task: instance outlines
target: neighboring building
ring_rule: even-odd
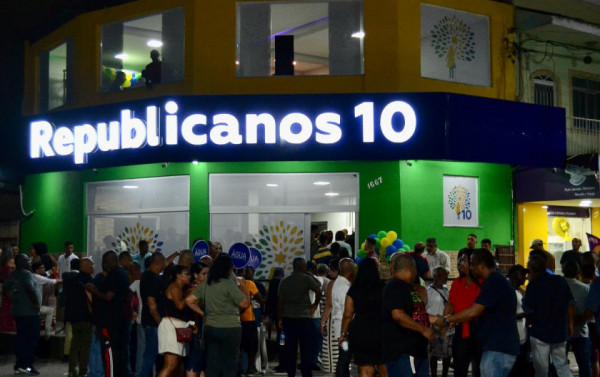
[[[22,244],[45,239],[53,250],[68,238],[96,257],[107,248],[125,248],[136,252],[139,239],[149,239],[151,250],[171,251],[190,247],[190,241],[200,237],[221,241],[226,251],[234,242],[249,241],[263,253],[263,264],[256,276],[267,276],[274,266],[288,267],[293,257],[309,249],[309,224],[325,221],[334,230],[349,228],[357,230],[356,244],[373,232],[393,230],[409,244],[436,235],[439,247],[447,252],[463,247],[468,232],[491,238],[497,246],[513,243],[512,166],[560,167],[565,155],[564,110],[516,102],[514,55],[506,41],[513,39],[514,6],[492,1],[433,1],[359,0],[310,2],[210,0],[144,0],[81,15],[26,49],[24,114],[29,132],[29,169],[24,188],[24,207],[37,213],[22,225]]]
[[[564,108],[566,113],[566,125],[567,157],[564,170],[554,171],[542,170],[528,171],[521,175],[517,173],[516,201],[520,202],[518,207],[519,225],[519,250],[527,250],[532,239],[541,238],[547,241],[547,249],[555,254],[558,262],[563,251],[571,249],[571,239],[575,237],[583,240],[582,252],[589,250],[586,233],[600,234],[600,224],[598,220],[600,201],[597,178],[598,170],[598,158],[596,154],[600,151],[600,2],[596,0],[564,0],[552,1],[514,0],[515,10],[514,42],[511,46],[517,66],[516,94],[520,101]],[[531,195],[522,188],[543,185],[546,189]],[[526,253],[519,258],[520,263],[526,262]]]

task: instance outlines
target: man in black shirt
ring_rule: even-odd
[[[383,357],[388,369],[388,375],[392,377],[413,376],[409,357],[420,355],[427,352],[427,343],[421,342],[422,338],[432,341],[434,337],[433,330],[420,324],[413,319],[415,304],[413,300],[413,283],[417,275],[415,259],[407,254],[400,254],[392,261],[392,269],[393,277],[386,285],[383,292],[383,323],[382,327],[383,351]],[[415,366],[419,377],[429,375],[428,364],[426,358],[422,368]]]
[[[94,262],[90,258],[76,259],[70,262],[79,262],[79,272],[67,272],[63,273],[63,290],[65,298],[65,321],[71,323],[72,333],[72,338],[69,351],[69,377],[80,376],[85,376],[88,371],[88,366],[92,336],[91,311],[91,303],[85,290],[84,286],[92,281],[91,275],[94,271]],[[79,366],[79,370],[77,374],[77,366]]]
[[[111,250],[104,253],[102,260],[103,271],[106,275],[102,281],[97,281],[98,285],[91,283],[86,284],[86,289],[93,295],[92,306],[97,323],[96,335],[100,341],[102,350],[102,359],[107,377],[127,377],[127,366],[126,349],[128,345],[123,340],[123,335],[127,329],[127,311],[126,307],[129,288],[129,281],[126,273],[123,268],[119,266],[117,253]]]
[[[150,258],[150,265],[146,271],[142,274],[140,281],[140,293],[142,301],[142,314],[141,321],[145,336],[145,345],[141,368],[138,377],[152,377],[152,370],[158,355],[158,326],[161,320],[164,294],[164,286],[161,278],[159,275],[165,268],[165,256],[159,252],[154,252]],[[157,365],[157,370],[160,370],[159,365]]]

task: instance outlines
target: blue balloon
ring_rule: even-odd
[[[393,246],[395,245],[391,245],[387,247],[386,251],[388,255],[392,255],[393,253],[397,252],[397,247]]]
[[[375,238],[373,239],[377,238],[377,234],[371,234],[367,237],[371,238]]]
[[[359,257],[355,259],[355,261],[357,265],[361,263],[365,258],[366,257]]]
[[[400,239],[396,239],[393,243],[392,245],[394,246],[398,249],[402,248],[404,245],[403,241]]]
[[[378,256],[380,252],[379,253],[379,249],[375,249],[375,252]]]

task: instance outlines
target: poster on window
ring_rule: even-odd
[[[443,210],[444,222],[444,226],[451,227],[476,227],[479,225],[478,220],[478,177],[443,176],[443,200],[444,206]]]
[[[421,4],[421,73],[422,77],[480,86],[490,86],[490,64],[489,19],[485,16],[427,4]]]
[[[211,214],[211,241],[221,243],[224,250],[228,250],[235,243],[243,243],[259,252],[261,259],[255,273],[255,279],[267,279],[272,278],[275,268],[281,268],[286,276],[292,273],[292,264],[295,257],[305,257],[304,242],[304,214],[289,213],[273,214]]]

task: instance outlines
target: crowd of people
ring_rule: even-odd
[[[56,260],[43,243],[32,244],[28,256],[15,249],[2,254],[0,274],[3,286],[1,312],[3,331],[16,331],[14,374],[40,374],[34,366],[36,347],[41,336],[48,337],[56,332],[57,315],[64,318],[66,335],[65,346],[69,377],[234,376],[264,373],[268,364],[266,341],[275,329],[279,363],[272,371],[294,377],[298,368],[304,377],[320,370],[342,377],[349,377],[352,362],[357,365],[360,377],[438,376],[446,377],[452,367],[455,376],[526,377],[571,376],[566,352],[573,351],[581,377],[600,376],[598,330],[595,323],[600,320],[600,283],[597,256],[591,252],[580,252],[581,240],[573,239],[573,249],[565,252],[559,262],[564,276],[555,274],[556,260],[539,239],[532,241],[527,266],[514,265],[503,275],[491,250],[492,241],[485,239],[477,249],[477,235],[468,234],[466,247],[458,251],[457,276],[448,288],[451,261],[448,254],[438,249],[435,237],[415,244],[413,251],[396,253],[382,261],[375,252],[376,239],[366,238],[363,247],[367,256],[357,264],[351,257],[353,241],[343,232],[314,232],[310,258],[294,258],[292,274],[285,276],[282,268],[275,268],[267,287],[254,279],[254,270],[249,267],[237,271],[219,243],[210,243],[210,253],[196,262],[190,249],[168,255],[149,252],[146,241],[139,242],[139,253],[106,251],[98,267],[90,257],[77,258],[72,241],[65,243],[63,253]],[[388,263],[389,277],[383,277],[383,263]]]

